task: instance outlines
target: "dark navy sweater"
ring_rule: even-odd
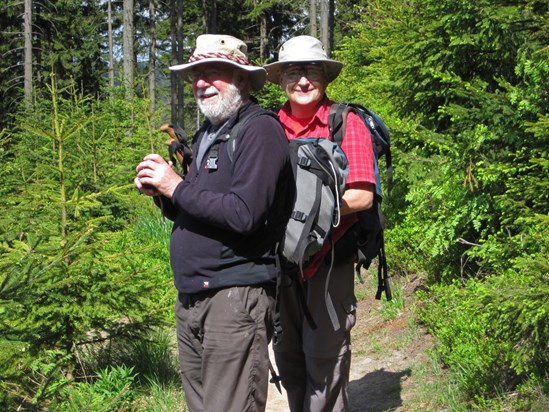
[[[199,168],[194,159],[184,181],[177,186],[171,200],[162,198],[164,215],[174,221],[170,244],[170,257],[176,289],[183,293],[194,293],[211,289],[275,282],[276,272],[274,245],[283,232],[288,210],[288,197],[292,183],[287,139],[283,130],[277,120],[267,114],[252,118],[239,132],[232,161],[229,156],[225,140],[218,145],[217,170],[206,169],[208,152],[203,158]],[[248,102],[240,108],[221,131],[218,139],[225,135],[239,119],[255,110],[261,110],[256,103]],[[193,145],[193,153],[198,153],[198,134]]]

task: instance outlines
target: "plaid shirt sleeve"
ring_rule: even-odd
[[[357,115],[353,113],[349,113],[347,118],[346,129],[342,144],[342,148],[347,157],[349,165],[349,174],[347,180],[347,186],[351,187],[357,183],[371,183],[375,185],[374,157],[370,133],[367,127]]]

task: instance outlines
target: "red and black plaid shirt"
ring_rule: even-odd
[[[374,158],[371,139],[369,131],[360,118],[355,113],[349,113],[347,118],[345,135],[341,146],[347,158],[349,166],[349,174],[347,178],[346,188],[354,188],[361,184],[368,183],[375,184]],[[298,138],[313,137],[330,138],[328,119],[331,106],[334,102],[325,97],[315,115],[305,124],[291,116],[291,109],[288,101],[280,110],[278,115],[287,136],[291,140]],[[313,260],[304,271],[304,278],[307,279],[314,275],[322,263],[331,246],[330,242],[326,242],[321,252]],[[332,238],[335,243],[357,220],[355,213],[350,215],[342,216],[339,226],[332,231]]]

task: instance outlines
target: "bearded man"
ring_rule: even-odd
[[[195,50],[187,63],[169,67],[191,82],[194,96],[200,109],[207,120],[193,138],[194,159],[184,179],[177,174],[169,163],[157,154],[150,154],[136,167],[135,186],[146,195],[152,196],[164,215],[174,222],[170,244],[170,261],[178,294],[175,309],[181,376],[189,411],[263,411],[266,404],[269,366],[268,345],[271,338],[277,270],[275,255],[275,247],[287,218],[287,199],[291,176],[287,139],[279,123],[250,98],[250,90],[261,90],[266,80],[266,70],[248,63],[246,46],[241,40],[225,35],[202,35],[197,38]],[[234,141],[233,152],[229,155],[228,138],[233,127],[240,122],[239,131]]]

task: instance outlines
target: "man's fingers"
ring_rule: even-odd
[[[153,153],[145,156],[143,160],[145,161],[149,160],[154,162],[157,163],[166,163],[166,162],[163,157],[158,154],[154,153]]]

